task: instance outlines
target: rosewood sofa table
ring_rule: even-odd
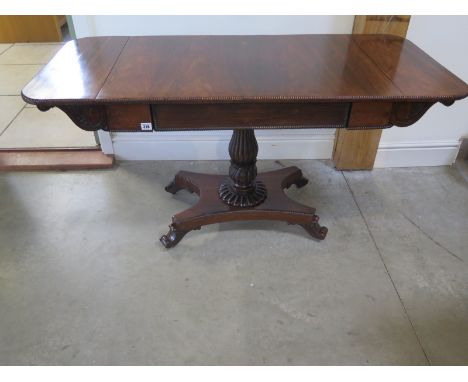
[[[166,249],[175,246],[187,233],[204,225],[235,220],[279,220],[302,226],[313,238],[324,239],[328,229],[320,225],[314,208],[297,203],[286,196],[283,190],[293,185],[303,188],[308,181],[296,166],[257,175],[256,162],[258,149],[254,129],[320,128],[377,129],[412,125],[435,103],[440,102],[447,106],[468,95],[468,85],[408,40],[388,35],[288,35],[284,36],[193,36],[95,37],[68,42],[22,91],[23,99],[44,111],[56,106],[66,113],[76,125],[85,130],[131,131],[152,130],[233,130],[229,148],[231,163],[228,176],[202,174],[180,171],[166,188],[171,194],[183,189],[199,194],[199,202],[194,206],[173,216],[169,232],[160,239]]]

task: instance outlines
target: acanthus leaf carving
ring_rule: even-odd
[[[79,127],[84,130],[88,131],[107,130],[107,117],[105,105],[80,105],[76,104],[72,105],[66,104],[68,105],[37,105],[38,109],[42,111],[46,111],[55,106],[65,112],[72,121]]]
[[[410,126],[419,120],[435,102],[431,101],[432,102],[402,102],[394,103],[390,122],[395,126],[404,127]]]

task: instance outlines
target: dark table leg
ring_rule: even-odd
[[[314,208],[297,203],[285,195],[284,190],[295,184],[298,188],[306,185],[308,181],[302,174],[301,170],[294,166],[259,174],[257,176],[256,161],[258,147],[253,129],[234,130],[229,147],[231,162],[229,176],[201,174],[181,171],[177,173],[173,181],[166,187],[166,191],[174,194],[183,189],[199,194],[199,200],[194,206],[173,216],[168,234],[162,236],[160,241],[167,248],[174,247],[190,230],[199,229],[204,225],[239,220],[278,220],[300,225],[313,237],[321,240],[325,238],[328,230],[320,225]]]

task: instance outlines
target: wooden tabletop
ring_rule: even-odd
[[[437,62],[408,40],[388,35],[284,35],[280,36],[156,36],[134,37],[91,37],[68,42],[32,81],[22,91],[23,97],[28,103],[54,105],[80,103],[154,102],[158,103],[227,102],[349,101],[376,100],[440,101],[447,103],[468,96],[468,85]]]

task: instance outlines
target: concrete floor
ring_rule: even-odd
[[[286,165],[297,164],[311,181],[307,187],[287,191],[294,199],[316,206],[322,222],[330,231],[325,242],[311,241],[302,228],[277,222],[241,222],[210,226],[188,234],[175,249],[165,250],[157,239],[166,230],[172,214],[193,204],[195,196],[183,192],[173,197],[162,189],[178,169],[218,173],[227,171],[228,162],[168,162],[124,163],[109,171],[0,174],[0,364],[61,364],[109,364],[309,365],[324,364],[382,365],[468,364],[468,186],[458,169],[445,167],[429,168],[381,169],[370,172],[337,172],[325,161],[282,161]],[[261,161],[260,170],[279,168],[278,162]]]

